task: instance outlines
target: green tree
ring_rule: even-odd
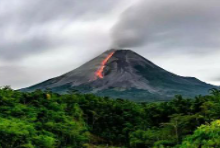
[[[213,122],[209,125],[203,125],[198,128],[194,133],[194,134],[187,137],[183,142],[180,147],[181,148],[215,148],[220,147],[220,120],[218,120]]]

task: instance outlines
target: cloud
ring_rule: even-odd
[[[103,1],[96,0],[92,0],[88,1],[84,0],[51,0],[47,1],[43,0],[32,0],[34,1],[26,0],[2,0],[0,3],[0,30],[1,34],[0,39],[0,59],[6,60],[10,61],[17,60],[33,55],[45,52],[49,50],[53,50],[62,46],[66,46],[75,42],[69,39],[62,35],[63,31],[64,30],[71,25],[74,25],[74,22],[93,22],[108,14],[117,6],[116,0],[101,0]]]
[[[189,1],[179,0],[181,1],[173,0],[153,0],[155,1],[140,0],[137,4],[132,6],[125,11],[124,12],[119,19],[118,23],[113,27],[112,32],[113,46],[116,47],[126,48],[146,46],[152,46],[161,48],[168,49],[163,51],[166,52],[173,49],[178,50],[178,49],[193,52],[193,50],[198,50],[208,52],[207,48],[208,49],[217,50],[220,46],[220,16],[219,18],[220,10],[220,1],[216,0],[193,0]]]
[[[80,2],[77,0],[51,0],[53,1],[37,0],[32,1],[26,0],[19,0],[21,1],[13,0],[10,1],[4,0],[2,2],[1,0],[2,9],[8,8],[7,9],[9,10],[2,10],[3,13],[0,18],[5,20],[14,22],[18,22],[23,25],[27,25],[39,23],[43,23],[59,19],[73,19],[71,20],[80,19],[91,19],[93,20],[98,18],[106,14],[106,12],[111,11],[117,3],[116,4],[116,0],[110,0],[112,1],[104,0],[101,1],[97,0],[89,0],[91,1],[81,0]]]
[[[217,76],[211,79],[213,80],[211,81],[215,81],[220,82],[220,76]]]
[[[27,69],[27,68],[21,66],[9,65],[3,65],[5,66],[0,66],[1,71],[0,72],[0,87],[8,85],[13,84],[13,87],[18,87],[22,85],[23,83],[23,85],[28,82],[31,81],[33,81],[33,76],[28,74]],[[25,80],[27,81],[24,81]]]
[[[0,45],[0,53],[1,51],[0,58],[1,58],[5,60],[17,60],[22,57],[26,57],[26,56],[38,53],[42,53],[41,52],[52,48],[53,47],[59,46],[58,42],[50,41],[48,38],[44,37],[33,37],[21,41],[7,42],[1,42]]]

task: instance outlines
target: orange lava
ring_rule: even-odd
[[[103,79],[104,78],[103,73],[103,69],[104,71],[105,66],[109,59],[113,56],[114,52],[112,52],[102,61],[101,66],[96,72],[96,74],[95,72],[96,77]]]

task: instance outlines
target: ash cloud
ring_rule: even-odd
[[[112,29],[112,39],[113,41],[112,46],[116,48],[128,48],[145,46],[150,45],[154,45],[165,48],[170,49],[174,48],[176,50],[184,48],[184,50],[189,50],[198,49],[198,47],[200,51],[207,51],[211,49],[216,51],[220,45],[220,16],[219,18],[220,10],[220,1],[216,0],[193,0],[189,1],[179,0],[157,0],[149,1],[145,0],[141,0],[123,12],[118,22]]]

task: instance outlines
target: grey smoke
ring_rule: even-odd
[[[144,0],[140,0],[137,4],[132,6],[125,11],[121,16],[117,24],[113,27],[112,31],[113,47],[127,48],[138,47],[149,45],[155,45],[161,47],[175,48],[176,51],[179,48],[189,49],[187,50],[196,49],[203,50],[207,51],[208,48],[212,48],[212,50],[218,50],[218,47],[220,47],[220,16],[219,18],[220,10],[220,0],[192,0],[188,1],[180,0],[156,0],[150,1]]]

